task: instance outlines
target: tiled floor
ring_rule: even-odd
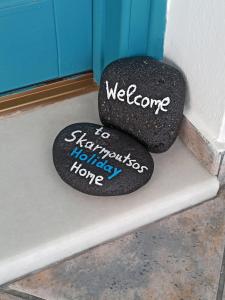
[[[95,248],[80,255],[16,282],[5,287],[0,295],[0,300],[38,299],[57,300],[71,299],[82,300],[185,300],[222,300],[223,281],[224,277],[224,268],[220,276],[225,240],[225,190],[222,190],[217,198],[190,209],[149,225],[121,238]]]

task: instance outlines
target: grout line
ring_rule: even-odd
[[[17,297],[19,297],[24,300],[48,300],[43,298],[42,298],[34,296],[34,295],[29,294],[22,292],[12,289],[6,289],[8,288],[4,289],[0,288],[0,296],[1,294],[1,293]]]
[[[222,300],[223,298],[224,289],[225,281],[225,248],[224,250],[222,262],[219,281],[218,287],[216,300]]]

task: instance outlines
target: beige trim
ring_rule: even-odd
[[[225,182],[225,161],[224,152],[218,151],[193,125],[185,116],[184,116],[179,135],[181,139],[184,143],[191,151],[201,163],[209,172],[211,174],[217,176],[222,186]]]
[[[45,84],[39,87],[34,88],[25,92],[18,93],[0,97],[0,115],[7,113],[11,113],[17,110],[28,109],[32,108],[39,105],[43,105],[66,99],[70,97],[76,96],[93,91],[99,89],[93,80],[93,74],[89,72],[81,76],[70,79],[57,80],[57,81]]]

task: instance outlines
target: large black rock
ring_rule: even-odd
[[[78,123],[69,126],[62,130],[56,138],[53,147],[53,158],[56,169],[62,179],[72,187],[82,192],[93,195],[104,196],[109,196],[120,195],[130,193],[136,190],[145,184],[152,176],[154,165],[152,157],[144,146],[130,136],[122,132],[95,124],[87,123]]]
[[[185,95],[185,81],[180,71],[171,66],[148,57],[134,57],[117,60],[106,67],[102,74],[99,93],[99,114],[101,120],[104,125],[117,128],[132,135],[145,145],[146,145],[149,151],[158,153],[166,151],[173,143],[177,137],[183,114]]]

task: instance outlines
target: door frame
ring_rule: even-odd
[[[163,49],[164,35],[166,23],[166,18],[167,0],[115,0],[111,1],[99,0],[93,0],[93,67],[94,79],[99,83],[102,71],[107,64],[116,59],[129,56],[140,55],[147,55],[157,59],[163,59]]]

